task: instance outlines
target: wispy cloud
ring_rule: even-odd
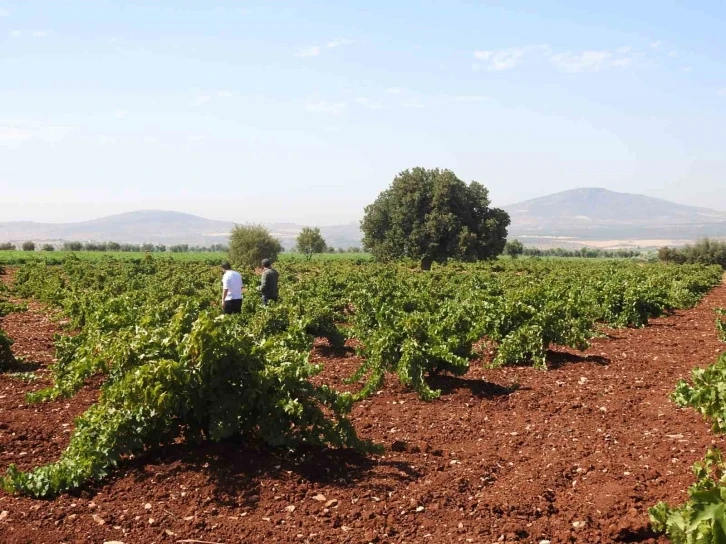
[[[450,99],[456,102],[471,103],[487,101],[491,99],[489,96],[483,95],[458,95],[450,97]]]
[[[629,67],[634,63],[635,57],[631,52],[630,47],[627,48],[620,48],[613,50],[588,50],[574,53],[570,52],[562,53],[551,55],[550,59],[556,68],[568,73],[595,72],[607,68]]]
[[[224,98],[229,98],[233,97],[233,93],[232,93],[228,91],[217,91],[216,95],[219,97]]]
[[[199,106],[204,104],[210,101],[212,97],[208,95],[198,95],[191,103],[190,101],[190,105],[195,106]]]
[[[117,139],[113,137],[110,137],[105,135],[101,135],[100,137],[99,135],[98,141],[101,146],[111,146],[116,144],[117,143]]]
[[[30,131],[12,127],[0,127],[0,141],[7,142],[18,142],[26,140],[32,137],[32,133]]]
[[[383,109],[382,105],[364,97],[359,97],[355,99],[357,103],[367,108],[376,110]]]
[[[386,92],[390,94],[397,94],[395,95],[401,94],[403,93],[403,89],[396,87],[386,88]]]
[[[717,90],[717,93],[719,96],[726,97],[726,87],[724,87],[722,88]]]
[[[424,104],[423,104],[419,102],[404,102],[406,103],[401,103],[401,107],[408,109],[417,109],[424,108]]]
[[[11,37],[17,38],[27,36],[34,37],[38,38],[47,36],[50,32],[43,30],[26,31],[22,30],[15,30],[10,33]]]
[[[0,17],[9,17],[11,13],[8,10],[0,8]]]
[[[114,116],[119,119],[122,119],[126,117],[128,113],[126,110],[117,110],[114,112]]]
[[[496,71],[512,69],[521,63],[527,52],[528,48],[508,48],[510,49],[492,50],[482,50],[474,52],[474,56],[477,60],[482,61],[489,71]]]
[[[304,46],[299,48],[296,54],[297,57],[301,57],[305,58],[318,56],[322,50],[322,46]]]
[[[656,49],[660,48],[663,44],[663,42],[659,40],[651,43],[650,46],[652,49]]]
[[[333,115],[338,115],[344,112],[346,108],[346,104],[343,102],[336,102],[318,101],[320,102],[308,103],[304,106],[308,112],[315,113],[321,113]]]
[[[336,39],[321,45],[311,45],[299,47],[295,56],[305,58],[319,56],[324,49],[333,49],[341,46],[353,44],[353,40],[343,39]]]

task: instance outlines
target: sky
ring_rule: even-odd
[[[528,0],[422,2],[411,0],[230,1],[210,0],[78,1],[0,0],[0,221],[70,222],[141,209],[167,209],[238,222],[292,222],[325,225],[356,221],[401,170],[417,166],[451,168],[462,180],[483,182],[496,206],[580,187],[602,187],[726,211],[726,4],[721,0],[600,2]]]

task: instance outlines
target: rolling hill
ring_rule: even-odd
[[[606,247],[678,245],[705,236],[726,237],[726,213],[704,208],[688,206],[642,195],[615,192],[599,188],[579,188],[525,201],[504,207],[511,217],[510,238],[518,238],[526,245],[546,247],[580,247],[584,245]],[[37,242],[52,241],[115,241],[123,243],[146,243],[208,245],[227,242],[227,236],[235,224],[172,211],[146,210],[113,215],[89,221],[61,224],[26,222],[0,222],[0,241],[22,242],[29,239]],[[346,224],[321,227],[321,232],[330,246],[344,248],[361,245],[362,235],[357,221]],[[264,225],[289,249],[295,246],[295,238],[303,226],[293,223],[273,223]]]

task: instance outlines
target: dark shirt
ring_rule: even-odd
[[[260,292],[269,299],[274,300],[278,299],[278,273],[275,269],[267,268],[262,274]]]

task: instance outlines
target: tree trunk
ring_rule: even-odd
[[[421,263],[421,269],[425,271],[429,271],[431,268],[433,261],[434,260],[430,257],[426,256],[422,258]]]

